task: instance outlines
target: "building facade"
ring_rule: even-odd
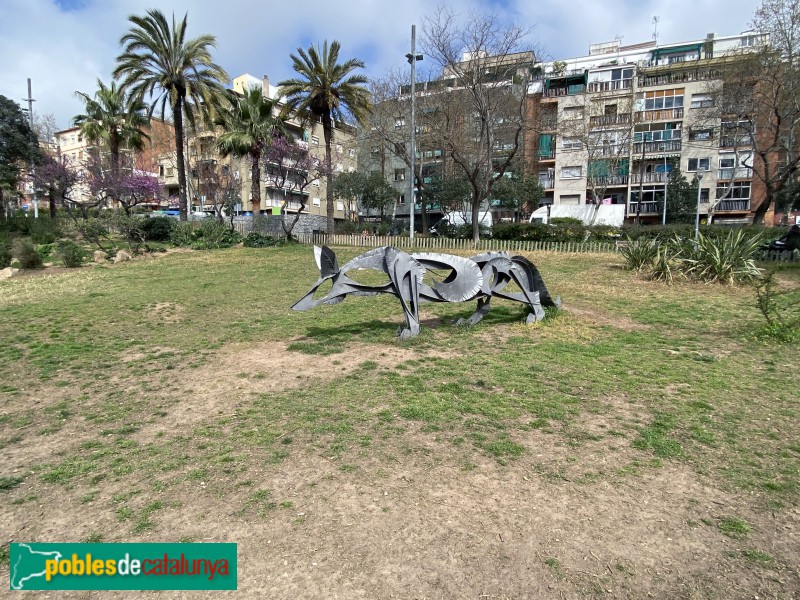
[[[764,197],[764,190],[753,173],[754,157],[751,139],[715,106],[715,99],[722,85],[722,74],[726,66],[750,49],[765,43],[765,36],[748,32],[738,36],[719,37],[710,33],[706,39],[660,46],[652,42],[623,47],[618,41],[590,46],[589,56],[542,64],[538,79],[528,91],[539,126],[530,133],[537,148],[529,164],[545,191],[544,204],[567,205],[594,203],[625,204],[627,221],[658,222],[663,218],[665,196],[669,202],[668,177],[676,168],[690,180],[700,179],[700,213],[706,217],[711,209],[716,223],[751,223],[753,212]]]

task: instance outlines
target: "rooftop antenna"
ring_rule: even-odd
[[[660,17],[657,15],[652,17],[652,21],[654,28],[654,30],[652,36],[653,39],[656,43],[656,47],[658,44],[658,25],[660,21]]]

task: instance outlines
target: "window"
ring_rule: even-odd
[[[720,169],[730,169],[734,168],[735,164],[735,158],[720,158],[719,165]]]
[[[631,79],[633,75],[633,69],[631,68],[629,69],[613,69],[611,78],[613,82],[614,81],[625,79]]]
[[[405,204],[405,198],[404,194],[400,194],[398,197],[397,202],[397,204]]]
[[[352,149],[349,149],[349,157],[351,158],[355,158],[356,154],[356,152],[354,148],[350,148]]]
[[[713,107],[715,103],[713,97],[708,94],[692,94],[690,108],[694,109],[699,108],[706,108]]]
[[[730,191],[726,197],[725,195],[728,191],[728,185],[719,185],[716,190],[717,198],[722,198],[724,195],[726,199],[737,200],[746,200],[750,199],[751,187],[750,181],[743,182],[734,182],[730,187]]]
[[[318,146],[319,144],[319,138],[316,136],[311,136],[311,144],[315,146]]]
[[[576,137],[562,137],[562,150],[581,150],[583,146],[581,140]]]
[[[706,171],[710,170],[710,158],[690,158],[688,161],[687,171],[691,172],[700,171]]]
[[[684,92],[684,88],[675,88],[677,89],[652,91],[639,95],[637,105],[637,110],[643,110],[647,111],[678,108],[683,108]],[[641,105],[641,100],[644,100],[644,106]]]
[[[616,115],[617,113],[617,104],[609,104],[604,106],[604,115],[609,116]]]
[[[341,211],[345,210],[344,209],[344,205],[341,201],[337,201],[336,204],[336,210]]]
[[[710,189],[708,188],[701,188],[700,191],[700,199],[701,203],[708,203],[709,201],[710,193]]]
[[[321,201],[320,198],[316,197],[314,197],[312,201],[313,206],[319,207],[321,205]]]
[[[319,179],[315,179],[312,181],[312,185],[315,187],[319,187],[320,185],[320,181]]]
[[[582,177],[582,166],[569,166],[561,168],[561,179],[574,179]]]
[[[406,170],[405,168],[401,168],[399,169],[395,169],[394,172],[394,180],[397,181],[403,181],[405,180]]]
[[[335,167],[335,170],[338,172],[343,172],[343,166],[341,163],[337,163]]]
[[[712,139],[713,135],[713,130],[709,128],[705,129],[692,129],[690,132],[690,141],[708,141]]]
[[[580,205],[580,194],[575,194],[573,195],[559,195],[559,204],[564,205]]]
[[[395,118],[395,129],[401,129],[405,126],[405,122],[404,118]]]
[[[741,47],[752,47],[758,45],[759,41],[759,36],[755,35],[750,35],[741,37]]]
[[[159,175],[160,177],[164,177],[165,169],[164,170],[164,165],[159,165]]]
[[[337,144],[336,146],[336,150],[337,154],[342,154],[343,150],[343,148],[341,144]]]

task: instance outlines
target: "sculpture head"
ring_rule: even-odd
[[[343,300],[343,296],[335,295],[336,284],[341,273],[335,253],[331,249],[326,246],[314,246],[314,253],[316,262],[320,273],[320,277],[311,288],[308,293],[295,303],[291,308],[300,311],[308,310],[322,304],[335,304]],[[328,280],[332,281],[333,285],[329,293],[323,297],[315,300],[314,295],[320,287]]]

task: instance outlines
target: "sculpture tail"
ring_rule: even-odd
[[[331,249],[326,246],[314,246],[315,259],[321,275],[323,278],[331,276],[339,272],[338,262],[335,254]]]

